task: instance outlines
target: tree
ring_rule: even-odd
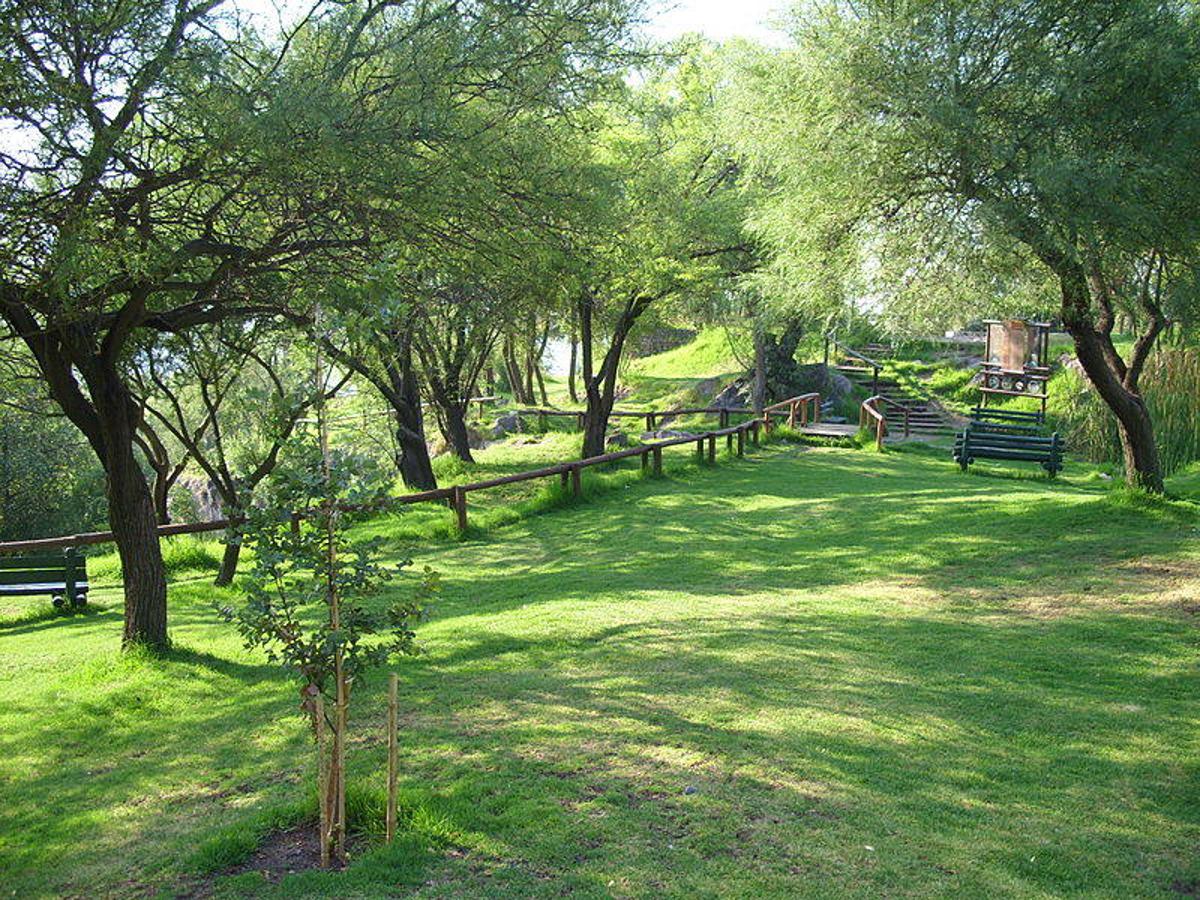
[[[675,296],[724,290],[730,279],[753,268],[753,248],[742,231],[745,197],[739,186],[739,168],[722,136],[715,112],[715,84],[710,52],[701,47],[675,67],[632,93],[624,104],[611,108],[609,126],[600,137],[595,202],[600,206],[583,239],[574,249],[578,256],[577,311],[580,337],[582,382],[586,398],[582,455],[586,458],[603,454],[609,417],[614,403],[620,363],[630,332],[648,310]],[[597,326],[604,323],[604,342],[598,340]]]
[[[452,281],[431,288],[414,312],[413,339],[421,364],[430,398],[437,415],[439,427],[457,457],[473,463],[466,420],[470,399],[475,393],[481,373],[490,356],[504,324],[504,299],[486,284]]]
[[[273,276],[302,266],[309,277],[350,270],[383,231],[419,237],[435,229],[439,155],[427,152],[457,133],[455,112],[475,97],[494,95],[517,108],[529,99],[566,96],[614,67],[628,9],[620,0],[489,0],[400,4],[382,0],[319,6],[279,38],[263,42],[240,23],[219,21],[220,0],[132,0],[119,6],[1,1],[0,10],[0,122],[21,146],[0,155],[0,318],[27,345],[56,403],[88,441],[105,470],[109,520],[122,562],[125,594],[124,643],[168,644],[165,572],[157,537],[155,503],[134,451],[141,413],[124,375],[132,340],[259,312],[274,304]]]
[[[847,282],[870,283],[872,270],[905,273],[966,260],[1000,282],[1012,279],[1038,284],[1037,268],[1056,283],[1058,315],[1071,335],[1081,365],[1119,424],[1128,482],[1158,492],[1163,484],[1152,423],[1139,387],[1141,371],[1172,311],[1196,304],[1193,281],[1200,230],[1200,45],[1195,6],[1131,0],[1010,5],[988,0],[931,0],[897,3],[868,1],[860,4],[820,3],[797,7],[792,26],[795,50],[751,56],[744,70],[742,146],[780,183],[757,221],[792,270],[836,259]],[[1112,336],[1122,309],[1140,329],[1127,359],[1120,356]],[[989,285],[999,295],[1007,285]]]
[[[130,375],[138,398],[150,419],[142,421],[141,431],[148,434],[148,420],[165,431],[185,450],[168,474],[176,474],[190,460],[203,472],[220,497],[223,515],[232,520],[243,519],[252,492],[276,469],[282,451],[302,417],[315,403],[336,395],[348,375],[315,389],[291,334],[282,331],[273,323],[224,321],[216,325],[196,327],[157,344],[136,358]],[[228,540],[215,584],[230,585],[236,573],[242,543],[236,536]]]
[[[365,605],[398,572],[377,562],[378,542],[355,541],[348,530],[364,510],[386,495],[387,483],[367,461],[331,451],[323,429],[320,447],[310,440],[293,449],[293,459],[264,484],[241,529],[242,539],[255,548],[254,577],[248,579],[248,599],[242,608],[223,607],[219,611],[226,620],[235,623],[248,648],[264,648],[270,661],[279,664],[300,681],[301,709],[309,720],[317,744],[321,863],[346,862],[345,760],[351,693],[370,668],[382,666],[394,657],[416,652],[414,627],[427,602],[438,590],[437,575],[427,568],[413,592],[399,598],[393,593],[385,607]],[[292,512],[301,510],[307,514],[293,525]]]

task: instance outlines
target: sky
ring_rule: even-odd
[[[714,40],[722,41],[732,37],[745,37],[765,43],[778,43],[781,38],[763,23],[783,5],[784,0],[662,0],[654,5],[661,11],[652,14],[649,30],[654,37],[670,39],[689,32],[699,32]]]

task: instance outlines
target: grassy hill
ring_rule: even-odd
[[[266,831],[302,820],[313,809],[311,748],[296,712],[295,687],[241,644],[212,608],[238,592],[209,587],[204,554],[178,551],[170,597],[176,650],[164,658],[119,655],[120,601],[115,585],[97,590],[93,614],[61,619],[38,607],[0,623],[0,884],[14,896],[538,897],[543,896],[1170,896],[1200,887],[1200,752],[1196,657],[1200,519],[1193,504],[1135,499],[1080,471],[1056,484],[992,466],[963,476],[941,454],[805,448],[782,443],[713,469],[678,466],[661,482],[617,471],[608,490],[580,503],[454,541],[424,541],[415,558],[443,572],[448,592],[420,632],[425,655],[401,665],[403,837],[389,849],[366,835],[347,873],[299,873],[273,885],[255,871],[232,873]],[[385,759],[382,676],[358,687],[352,810],[361,829],[377,829]],[[401,517],[379,521],[397,557],[412,549]]]

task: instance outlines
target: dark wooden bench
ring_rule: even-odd
[[[55,607],[62,608],[66,606],[81,607],[86,604],[89,587],[84,557],[75,549],[69,549],[60,554],[50,553],[20,556],[0,556],[0,596],[29,596],[50,595]]]
[[[1063,467],[1063,444],[1057,432],[1046,437],[1032,421],[1019,418],[1009,420],[995,419],[973,420],[956,438],[953,456],[964,472],[975,459],[987,459],[1038,462],[1053,478]]]

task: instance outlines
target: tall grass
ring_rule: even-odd
[[[1164,475],[1169,476],[1200,459],[1200,348],[1160,348],[1150,359],[1142,376],[1141,385],[1154,427]],[[1071,451],[1097,463],[1121,464],[1122,452],[1115,419],[1108,408],[1088,382],[1073,370],[1066,370],[1051,381],[1049,408]]]

